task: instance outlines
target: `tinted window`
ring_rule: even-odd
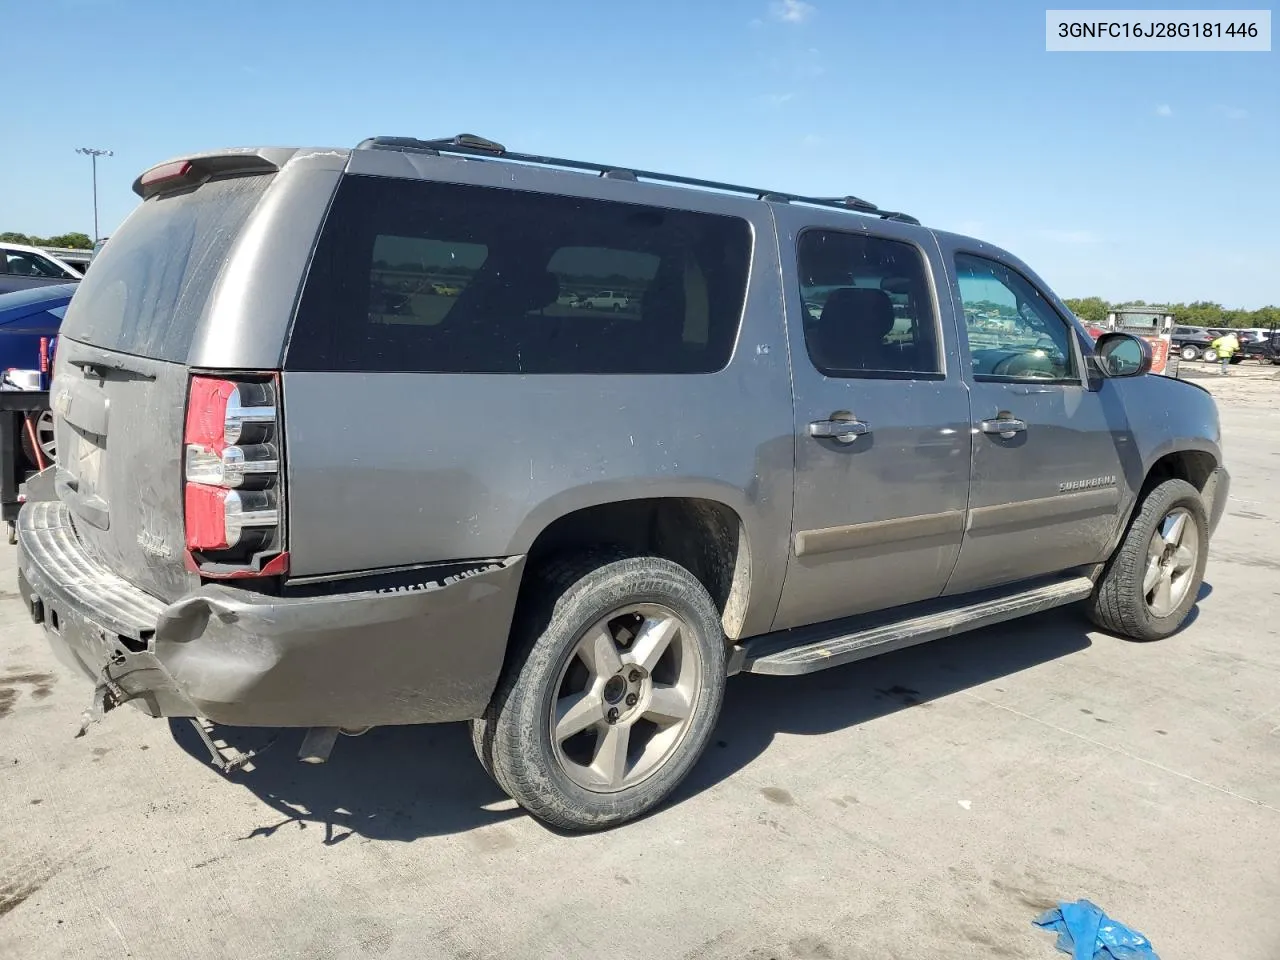
[[[910,377],[940,376],[936,315],[922,255],[912,244],[880,238],[823,230],[807,230],[798,242],[798,262],[804,308],[804,335],[809,356],[818,370],[831,377],[905,376]]]
[[[369,321],[378,324],[409,324],[434,326],[440,324],[454,307],[458,298],[469,286],[488,255],[488,248],[482,244],[443,241],[425,238],[381,234],[374,237],[370,278]]]
[[[621,373],[710,372],[725,366],[732,352],[744,300],[750,254],[750,227],[741,219],[628,204],[442,183],[350,176],[340,186],[309,271],[285,362],[290,369],[499,373]]]
[[[965,316],[968,344],[975,379],[1018,380],[1055,380],[1078,381],[1070,327],[1033,284],[1011,268],[991,260],[966,254],[956,254],[957,279]]]
[[[109,349],[173,361],[185,361],[196,328],[228,254],[245,221],[272,179],[268,175],[215,180],[193,190],[153,198],[141,204],[96,256],[69,309],[63,331],[69,337]]]

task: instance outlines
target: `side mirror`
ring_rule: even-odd
[[[1095,351],[1099,366],[1105,375],[1112,378],[1141,376],[1150,372],[1152,365],[1152,354],[1150,344],[1144,339],[1124,333],[1110,332],[1102,335],[1096,340]]]

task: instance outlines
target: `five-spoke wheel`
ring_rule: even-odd
[[[534,572],[514,627],[512,659],[484,716],[471,725],[476,752],[497,783],[529,811],[554,826],[569,829],[599,829],[635,819],[662,802],[695,764],[710,738],[720,708],[725,680],[725,640],[718,611],[702,583],[686,568],[665,559],[611,554],[580,557]]]
[[[551,721],[556,757],[567,776],[585,789],[601,792],[618,791],[640,782],[660,767],[679,746],[688,729],[701,682],[701,653],[696,643],[686,642],[688,629],[676,612],[657,604],[633,604],[611,613],[585,631],[562,673]]]
[[[1146,569],[1143,581],[1144,597],[1153,615],[1161,618],[1169,616],[1182,602],[1195,578],[1199,549],[1199,537],[1195,522],[1186,508],[1176,508],[1166,515],[1153,535],[1148,548]]]
[[[1207,511],[1199,490],[1182,479],[1168,479],[1150,488],[1145,494],[1125,536],[1107,564],[1088,603],[1089,615],[1101,626],[1123,636],[1143,640],[1163,639],[1180,628],[1197,600],[1205,568],[1209,529]]]

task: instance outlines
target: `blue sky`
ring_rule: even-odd
[[[46,0],[9,9],[0,51],[11,95],[18,84],[30,98],[23,109],[11,97],[0,136],[0,229],[45,234],[92,229],[89,160],[72,152],[82,144],[116,151],[98,164],[102,231],[109,234],[136,203],[128,185],[147,166],[185,151],[244,144],[351,145],[374,133],[435,136],[474,131],[521,150],[641,166],[812,194],[854,194],[1005,246],[1026,260],[1063,296],[1215,301],[1251,308],[1280,299],[1280,54],[1045,53],[1043,5],[1024,2],[772,0],[686,0],[444,3],[427,0],[229,0],[211,5],[145,0]]]

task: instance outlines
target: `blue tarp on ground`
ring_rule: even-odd
[[[1146,937],[1107,916],[1102,910],[1090,901],[1082,899],[1074,903],[1060,902],[1058,907],[1044,913],[1034,921],[1037,926],[1058,933],[1057,950],[1072,955],[1072,960],[1159,960]]]

